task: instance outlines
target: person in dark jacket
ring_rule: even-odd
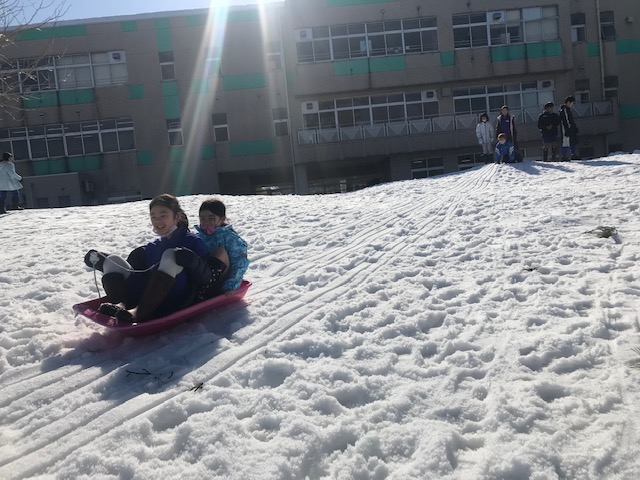
[[[559,115],[561,123],[562,141],[562,161],[579,160],[580,158],[577,154],[577,135],[579,131],[574,119],[573,111],[573,107],[575,104],[575,98],[572,96],[568,96],[559,110]]]
[[[501,113],[498,116],[496,120],[496,136],[502,133],[505,135],[507,141],[512,144],[517,151],[517,131],[514,116],[510,113],[508,105],[503,105],[500,110]]]
[[[163,194],[150,201],[150,217],[154,232],[159,238],[131,252],[126,260],[118,255],[110,255],[90,250],[85,257],[85,264],[103,272],[102,282],[109,302],[100,305],[99,311],[127,323],[138,323],[174,312],[191,304],[195,296],[196,289],[210,280],[211,272],[206,261],[207,249],[203,241],[195,234],[190,232],[187,218],[175,196]]]
[[[553,111],[554,106],[553,102],[547,102],[544,107],[544,110],[538,118],[537,125],[541,133],[543,145],[543,161],[547,163],[549,155],[549,148],[551,148],[552,156],[551,161],[556,161],[557,157],[559,142],[559,136],[560,116]]]

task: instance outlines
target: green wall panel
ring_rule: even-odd
[[[201,146],[201,160],[205,161],[209,161],[215,159],[216,157],[214,145],[206,144]]]
[[[30,94],[24,97],[23,102],[23,107],[26,109],[40,108],[42,107],[59,106],[57,92],[39,92]]]
[[[600,47],[598,42],[591,42],[587,44],[587,55],[590,57],[596,57],[600,56]]]
[[[376,57],[368,59],[361,59],[341,61],[334,62],[333,67],[335,76],[347,76],[360,74],[377,73],[392,71],[402,71],[406,69],[406,58],[403,56],[392,56],[388,57]]]
[[[177,83],[174,79],[170,81],[163,81],[161,85],[162,89],[162,95],[165,96],[174,96],[178,95],[178,88]]]
[[[530,58],[542,58],[558,56],[562,55],[562,47],[560,42],[539,42],[541,43],[520,44],[504,46],[491,47],[491,57],[493,62],[516,60],[520,60]]]
[[[616,41],[616,53],[619,54],[640,53],[640,39],[622,39]]]
[[[133,84],[129,85],[129,98],[132,99],[140,99],[144,98],[144,85],[142,84]]]
[[[79,172],[86,171],[97,170],[101,169],[102,164],[101,160],[101,156],[95,155],[90,156],[78,157],[71,157],[68,159],[69,167],[69,172]]]
[[[234,75],[227,75],[223,76],[223,89],[226,91],[231,90],[254,89],[267,87],[267,76],[263,73],[256,73],[258,74]]]
[[[89,103],[93,103],[96,101],[95,96],[95,92],[93,88],[89,89],[63,90],[58,92],[60,105],[71,105]]]
[[[164,113],[166,119],[171,119],[180,118],[181,114],[180,103],[178,96],[164,96],[162,100],[163,102]]]
[[[440,55],[441,66],[445,67],[446,66],[454,66],[456,62],[456,60],[455,51],[442,51],[441,50]]]
[[[231,23],[252,22],[260,22],[260,13],[256,8],[251,10],[239,11],[230,11],[227,18],[227,22]]]
[[[171,27],[171,23],[170,18],[166,17],[168,18],[162,18],[156,19],[155,24],[156,29],[170,29]]]
[[[153,159],[151,151],[145,150],[143,151],[136,151],[136,156],[137,164],[138,166],[149,165],[153,164]]]
[[[388,3],[392,3],[398,0],[328,0],[328,7],[339,7],[348,6],[369,4]]]
[[[369,74],[369,65],[367,59],[358,59],[356,60],[337,61],[333,63],[334,76],[345,76],[363,74]]]
[[[172,51],[173,49],[171,26],[170,22],[168,18],[156,19],[156,37],[158,50],[159,52]]]
[[[491,47],[491,58],[493,62],[516,60],[520,60],[526,58],[526,48],[524,44],[519,44],[517,45],[503,46],[495,47]]]
[[[41,161],[33,161],[32,164],[33,171],[35,176],[44,175],[50,175],[55,174],[68,173],[66,169],[66,163],[65,158],[57,158],[53,159],[49,159]]]
[[[86,35],[86,25],[76,25],[74,26],[66,26],[58,27],[33,29],[25,30],[19,33],[16,38],[17,41],[22,41],[46,39],[80,36]]]
[[[526,54],[528,58],[541,58],[559,56],[562,54],[562,47],[560,42],[542,42],[538,43],[534,43],[526,44]]]
[[[41,92],[30,94],[24,98],[23,105],[25,109],[29,109],[63,105],[72,105],[90,103],[95,103],[95,94],[94,89],[89,89],[67,90],[47,92]]]
[[[171,163],[182,162],[184,161],[185,155],[185,150],[184,146],[174,146],[169,148],[169,160]]]
[[[206,24],[207,22],[208,16],[205,14],[201,14],[197,15],[190,15],[185,17],[185,24],[188,26],[201,26]]]
[[[255,140],[257,141],[231,142],[230,148],[231,154],[233,157],[244,156],[273,154],[277,151],[273,140]]]
[[[406,70],[406,58],[403,56],[391,56],[389,57],[376,57],[370,59],[370,69],[372,73],[378,73],[390,71],[401,71]]]
[[[137,22],[135,21],[124,21],[120,23],[121,28],[121,32],[130,32],[137,31]]]
[[[640,118],[640,104],[627,104],[625,105],[621,105],[620,109],[621,113],[621,118],[624,120],[636,119]]]

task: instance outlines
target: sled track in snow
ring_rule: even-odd
[[[115,367],[110,352],[100,352],[86,361],[86,365],[62,366],[45,373],[31,367],[8,383],[0,397],[0,418],[33,438],[27,446],[17,445],[13,451],[0,453],[0,477],[21,478],[41,473],[76,449],[115,429],[126,428],[126,422],[140,416],[185,393],[184,389],[175,388],[148,395],[129,392],[120,395],[116,405],[113,399],[103,401],[100,384],[125,374],[129,362],[119,362]],[[142,363],[153,358],[188,358],[206,354],[208,360],[195,370],[189,362],[185,365],[168,365],[180,378],[187,373],[206,384],[223,372],[249,361],[265,346],[285,337],[292,327],[317,313],[309,303],[319,301],[327,304],[347,294],[355,280],[361,282],[381,268],[413,242],[422,239],[434,228],[450,221],[467,192],[484,190],[503,166],[491,165],[456,177],[444,201],[435,195],[425,195],[425,203],[416,206],[411,202],[400,202],[393,213],[411,228],[406,236],[390,243],[370,257],[375,258],[354,265],[342,275],[320,288],[305,292],[276,310],[269,319],[258,321],[235,333],[232,346],[211,355],[212,342],[210,338],[159,347],[150,340],[141,341],[131,362]],[[320,268],[347,260],[368,244],[377,243],[379,227],[373,222],[372,226],[357,231],[349,240],[347,245],[329,248],[313,256],[284,263],[278,272],[289,272],[275,278],[266,286],[254,286],[249,294],[251,305],[259,306],[269,301],[269,292],[288,284],[307,271],[309,263],[315,263]],[[18,400],[32,407],[18,412],[8,409]],[[38,417],[58,419],[47,426],[38,424]],[[49,454],[45,447],[54,442],[58,445],[56,452]],[[338,234],[345,228],[335,227],[329,232]],[[48,413],[39,415],[37,409],[49,409]],[[366,223],[373,220],[374,215],[361,219]],[[69,403],[71,390],[76,392],[71,398],[78,401]],[[108,368],[109,372],[104,376],[101,366]]]

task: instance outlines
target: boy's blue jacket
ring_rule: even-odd
[[[503,144],[497,143],[495,150],[495,160],[499,163],[506,154],[508,157],[510,162],[513,162],[515,159],[515,150],[513,144],[508,141]]]
[[[194,228],[198,231],[198,236],[202,239],[206,246],[208,251],[217,247],[221,247],[225,249],[229,257],[230,263],[229,273],[221,287],[223,291],[238,289],[246,272],[250,262],[247,257],[247,243],[233,229],[231,225],[224,225],[216,228],[215,232],[210,235],[203,231],[198,224]]]

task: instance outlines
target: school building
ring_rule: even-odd
[[[26,205],[38,208],[109,203],[148,198],[167,191],[175,194],[220,193],[224,194],[329,193],[350,191],[381,182],[425,177],[463,170],[478,165],[480,150],[474,135],[479,115],[486,110],[493,121],[504,103],[516,117],[519,143],[525,159],[541,159],[541,144],[536,122],[544,104],[552,100],[558,107],[567,95],[575,95],[580,155],[587,159],[640,148],[640,92],[635,83],[640,75],[640,2],[609,0],[451,0],[444,2],[421,0],[288,0],[273,3],[60,22],[43,28],[13,31],[14,45],[1,47],[5,59],[0,66],[3,106],[0,116],[0,151],[11,151],[23,180]]]

